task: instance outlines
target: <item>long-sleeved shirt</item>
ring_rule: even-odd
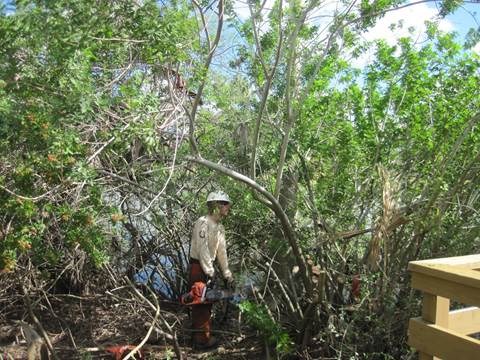
[[[211,277],[213,276],[215,271],[214,269],[213,262],[217,259],[224,278],[228,279],[232,277],[231,271],[229,269],[226,249],[225,230],[222,224],[218,224],[207,216],[202,216],[194,223],[190,253],[190,257],[199,261],[203,271],[207,275]]]

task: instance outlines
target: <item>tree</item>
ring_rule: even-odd
[[[478,129],[478,58],[458,46],[451,34],[442,34],[431,23],[428,41],[419,48],[407,37],[394,46],[378,41],[375,62],[363,70],[350,67],[348,58],[364,51],[358,36],[386,12],[408,4],[384,2],[339,3],[336,9],[317,1],[275,2],[270,10],[265,3],[249,2],[250,17],[246,20],[235,18],[231,4],[222,0],[212,3],[100,2],[19,1],[13,14],[1,16],[0,85],[0,183],[1,219],[0,268],[12,276],[21,271],[28,274],[27,289],[45,280],[45,288],[84,293],[93,274],[104,272],[104,280],[126,275],[133,281],[143,269],[152,283],[158,275],[169,286],[157,289],[164,298],[176,298],[184,291],[189,229],[205,193],[222,186],[239,205],[229,223],[233,264],[265,286],[258,303],[242,307],[270,344],[282,351],[309,352],[308,344],[321,344],[321,356],[354,356],[381,352],[398,358],[408,350],[395,345],[404,333],[402,325],[417,305],[408,289],[405,267],[413,259],[471,252],[478,248]],[[360,300],[347,296],[349,278],[361,274],[363,290]],[[230,57],[235,77],[215,64],[218,56]],[[232,45],[232,31],[241,36],[234,50],[223,52],[225,44]],[[352,313],[347,306],[358,300],[362,301]],[[444,2],[444,12],[458,5]]]
[[[185,4],[160,7],[153,1],[143,2],[141,6],[131,1],[92,4],[88,2],[33,2],[17,2],[14,14],[1,16],[2,38],[1,60],[2,102],[0,107],[2,164],[1,169],[2,232],[3,241],[0,246],[0,267],[7,271],[13,270],[17,261],[23,256],[39,266],[46,261],[58,269],[52,276],[53,281],[59,273],[66,275],[61,269],[72,261],[80,267],[84,262],[69,254],[81,251],[97,266],[106,262],[112,239],[117,239],[121,228],[117,227],[130,215],[157,204],[158,192],[171,178],[171,173],[163,169],[175,161],[175,155],[184,130],[183,120],[175,114],[182,113],[181,104],[189,98],[184,88],[177,85],[181,78],[175,66],[195,49],[193,21]],[[143,176],[144,172],[157,172],[157,176]],[[126,221],[125,231],[132,230],[136,225],[128,226]],[[83,273],[72,269],[72,277]]]
[[[361,4],[359,14],[353,3],[335,12],[327,25],[308,22],[308,18],[321,13],[321,3],[286,3],[279,1],[270,9],[259,3],[248,3],[252,17],[243,23],[234,23],[244,37],[238,61],[232,61],[233,65],[245,70],[258,95],[251,98],[249,117],[251,140],[249,156],[250,170],[248,174],[230,159],[229,167],[216,163],[226,156],[209,152],[208,160],[204,158],[196,141],[192,146],[194,156],[191,160],[243,183],[252,189],[255,198],[273,211],[279,222],[288,245],[283,251],[292,253],[302,281],[273,295],[283,297],[286,303],[297,302],[292,306],[279,306],[300,333],[300,343],[307,344],[309,340],[308,329],[302,326],[306,308],[319,316],[313,294],[314,284],[304,252],[315,250],[315,260],[327,271],[328,285],[327,297],[334,302],[345,302],[342,292],[344,279],[335,275],[361,270],[362,263],[368,261],[372,268],[381,267],[384,275],[372,283],[379,290],[372,298],[388,302],[387,291],[389,284],[406,280],[404,270],[408,261],[431,253],[425,242],[439,221],[437,204],[441,196],[445,205],[458,190],[467,178],[476,183],[471,160],[459,168],[452,155],[465,146],[463,155],[479,150],[471,131],[477,124],[475,90],[469,86],[457,101],[460,107],[455,107],[455,120],[447,119],[444,104],[456,98],[449,90],[453,84],[442,81],[454,79],[459,69],[469,63],[461,81],[477,85],[475,58],[467,55],[453,42],[453,35],[439,35],[432,23],[429,30],[431,42],[418,51],[408,38],[398,43],[402,56],[395,56],[395,48],[379,42],[377,53],[378,61],[365,71],[363,87],[358,85],[360,71],[350,68],[344,59],[345,53],[362,51],[356,46],[359,33],[371,26],[379,16],[402,5],[397,2]],[[301,174],[298,195],[287,204],[279,203],[287,167]],[[439,183],[445,184],[446,164],[451,164],[458,172],[452,173],[450,189],[442,197]],[[365,235],[352,246],[345,240],[372,232],[372,239],[367,245]],[[449,141],[440,140],[452,123],[458,124]],[[206,126],[191,116],[191,133]],[[288,215],[288,206],[300,206],[294,217]],[[290,285],[288,270],[279,282]],[[473,188],[467,187],[465,197],[474,196]],[[432,211],[437,214],[435,220],[428,218]],[[412,184],[421,191],[409,191]],[[375,272],[367,276],[377,277]]]

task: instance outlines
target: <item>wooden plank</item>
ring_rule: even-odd
[[[408,269],[413,273],[418,273],[423,274],[453,282],[454,282],[470,286],[476,288],[480,290],[480,272],[474,270],[451,266],[449,265],[422,265],[410,263]]]
[[[456,266],[465,268],[470,269],[480,268],[480,254],[475,254],[473,255],[461,256],[455,257],[441,258],[424,260],[409,262],[411,263],[421,265],[432,265],[437,264]]]
[[[426,354],[421,352],[419,352],[418,356],[418,360],[437,360],[440,359],[431,355]]]
[[[442,326],[443,327],[448,328],[449,322],[449,313],[450,299],[446,298],[427,293],[423,293],[422,313],[422,317],[425,321]]]
[[[449,312],[450,300],[446,298],[427,293],[423,293],[422,310],[422,319],[428,322],[436,324],[443,327],[448,328]],[[419,360],[440,360],[440,359],[430,354],[419,352]]]
[[[466,335],[472,334],[480,332],[480,309],[477,307],[471,307],[452,311],[449,312],[448,328],[453,331]]]
[[[444,360],[478,360],[480,357],[480,341],[455,332],[437,325],[427,323],[419,318],[410,319],[408,333],[408,345],[425,354],[430,354],[438,357]]]
[[[430,294],[434,294],[469,305],[480,307],[480,288],[470,286],[460,283],[458,283],[418,273],[412,273],[412,287],[414,288]]]

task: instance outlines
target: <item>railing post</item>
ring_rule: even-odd
[[[426,321],[443,327],[448,328],[448,324],[450,303],[450,299],[435,295],[427,293],[423,293],[422,314],[422,318]],[[420,352],[419,355],[419,360],[441,360],[434,356]]]

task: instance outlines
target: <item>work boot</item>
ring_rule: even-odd
[[[211,336],[208,341],[203,343],[195,342],[194,343],[193,347],[196,349],[201,350],[210,349],[216,347],[218,344],[218,340],[213,336]]]

